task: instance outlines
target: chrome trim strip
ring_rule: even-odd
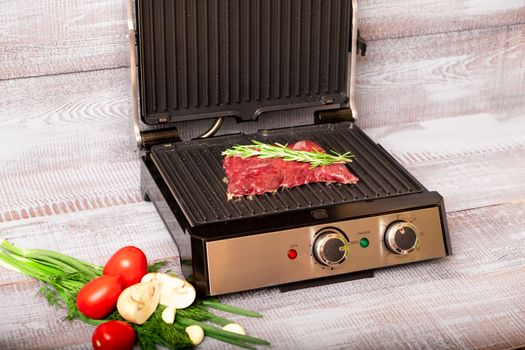
[[[127,8],[128,24],[128,32],[130,43],[130,59],[131,81],[132,107],[132,125],[134,137],[136,144],[139,149],[142,147],[142,138],[139,125],[138,94],[138,85],[137,68],[136,49],[135,34],[136,36],[133,14],[133,0],[128,0]]]
[[[354,119],[358,119],[358,114],[356,105],[355,100],[355,82],[356,72],[357,50],[357,35],[358,37],[357,28],[357,17],[358,9],[357,0],[352,0],[352,37],[350,59],[350,75],[348,84],[349,98],[349,102],[352,115]]]

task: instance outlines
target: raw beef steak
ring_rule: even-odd
[[[236,156],[231,157],[226,157],[223,162],[223,166],[227,177],[228,183],[227,194],[229,198],[263,194],[267,192],[275,192],[278,188],[283,187],[289,188],[315,182],[353,184],[357,182],[358,178],[352,174],[344,164],[334,164],[312,168],[309,163],[290,161],[285,161],[281,159],[263,159],[256,157],[243,158]],[[290,148],[296,150],[325,152],[320,146],[311,141],[300,141],[288,146]]]

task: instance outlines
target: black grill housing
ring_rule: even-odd
[[[241,120],[255,120],[263,112],[277,110],[346,103],[347,99],[348,48],[352,16],[351,0],[137,0],[136,5],[138,34],[139,74],[142,120],[148,124],[203,119],[220,116],[234,116]]]
[[[136,0],[137,40],[141,117],[146,124],[170,124],[151,127],[143,141],[156,141],[142,143],[141,188],[144,199],[152,201],[177,244],[183,273],[187,277],[191,276],[199,294],[212,296],[215,292],[210,287],[208,248],[210,242],[276,232],[286,229],[320,226],[329,227],[332,223],[426,208],[439,208],[446,255],[451,254],[443,198],[437,193],[428,191],[379,145],[375,143],[353,123],[353,111],[349,109],[348,72],[348,52],[352,22],[352,0]],[[312,140],[327,150],[356,153],[355,161],[347,166],[361,180],[352,185],[316,183],[279,190],[275,193],[227,201],[221,152],[235,144],[248,144],[253,138],[265,142],[291,143],[300,140]],[[199,126],[210,122],[201,120],[219,116],[235,116],[241,124],[229,119],[216,136],[203,140],[181,141],[177,132],[183,128],[195,136],[200,134]],[[271,118],[257,118],[262,112],[293,109],[287,113],[270,114]],[[335,271],[322,282],[339,281],[341,276]],[[260,254],[266,258],[268,250],[261,246]],[[225,250],[224,259],[236,253]],[[285,253],[289,244],[285,242],[283,248]]]

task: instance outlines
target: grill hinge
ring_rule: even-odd
[[[336,123],[343,122],[347,121],[354,122],[354,119],[352,114],[352,110],[349,108],[342,108],[338,109],[330,110],[315,111],[315,123],[317,124]]]
[[[361,56],[365,56],[366,54],[367,49],[367,45],[366,41],[362,38],[359,29],[357,32],[356,52],[356,54],[360,54]],[[352,36],[350,37],[349,48],[349,52],[352,52]]]
[[[360,56],[364,56],[366,55],[367,45],[363,38],[360,36],[360,32],[358,31],[357,49],[357,53],[360,54],[362,55]]]
[[[176,142],[180,142],[181,140],[178,135],[177,128],[168,128],[166,129],[161,129],[145,131],[141,132],[141,140],[142,142],[141,149],[145,151],[149,151],[153,145],[164,144]]]

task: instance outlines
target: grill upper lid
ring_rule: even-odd
[[[346,104],[348,100],[347,84],[348,76],[348,51],[352,20],[352,0],[137,0],[136,5],[138,44],[139,89],[142,120],[148,124],[204,119],[221,116],[235,116],[241,120],[254,120],[263,112],[286,109],[318,106],[330,104]]]

